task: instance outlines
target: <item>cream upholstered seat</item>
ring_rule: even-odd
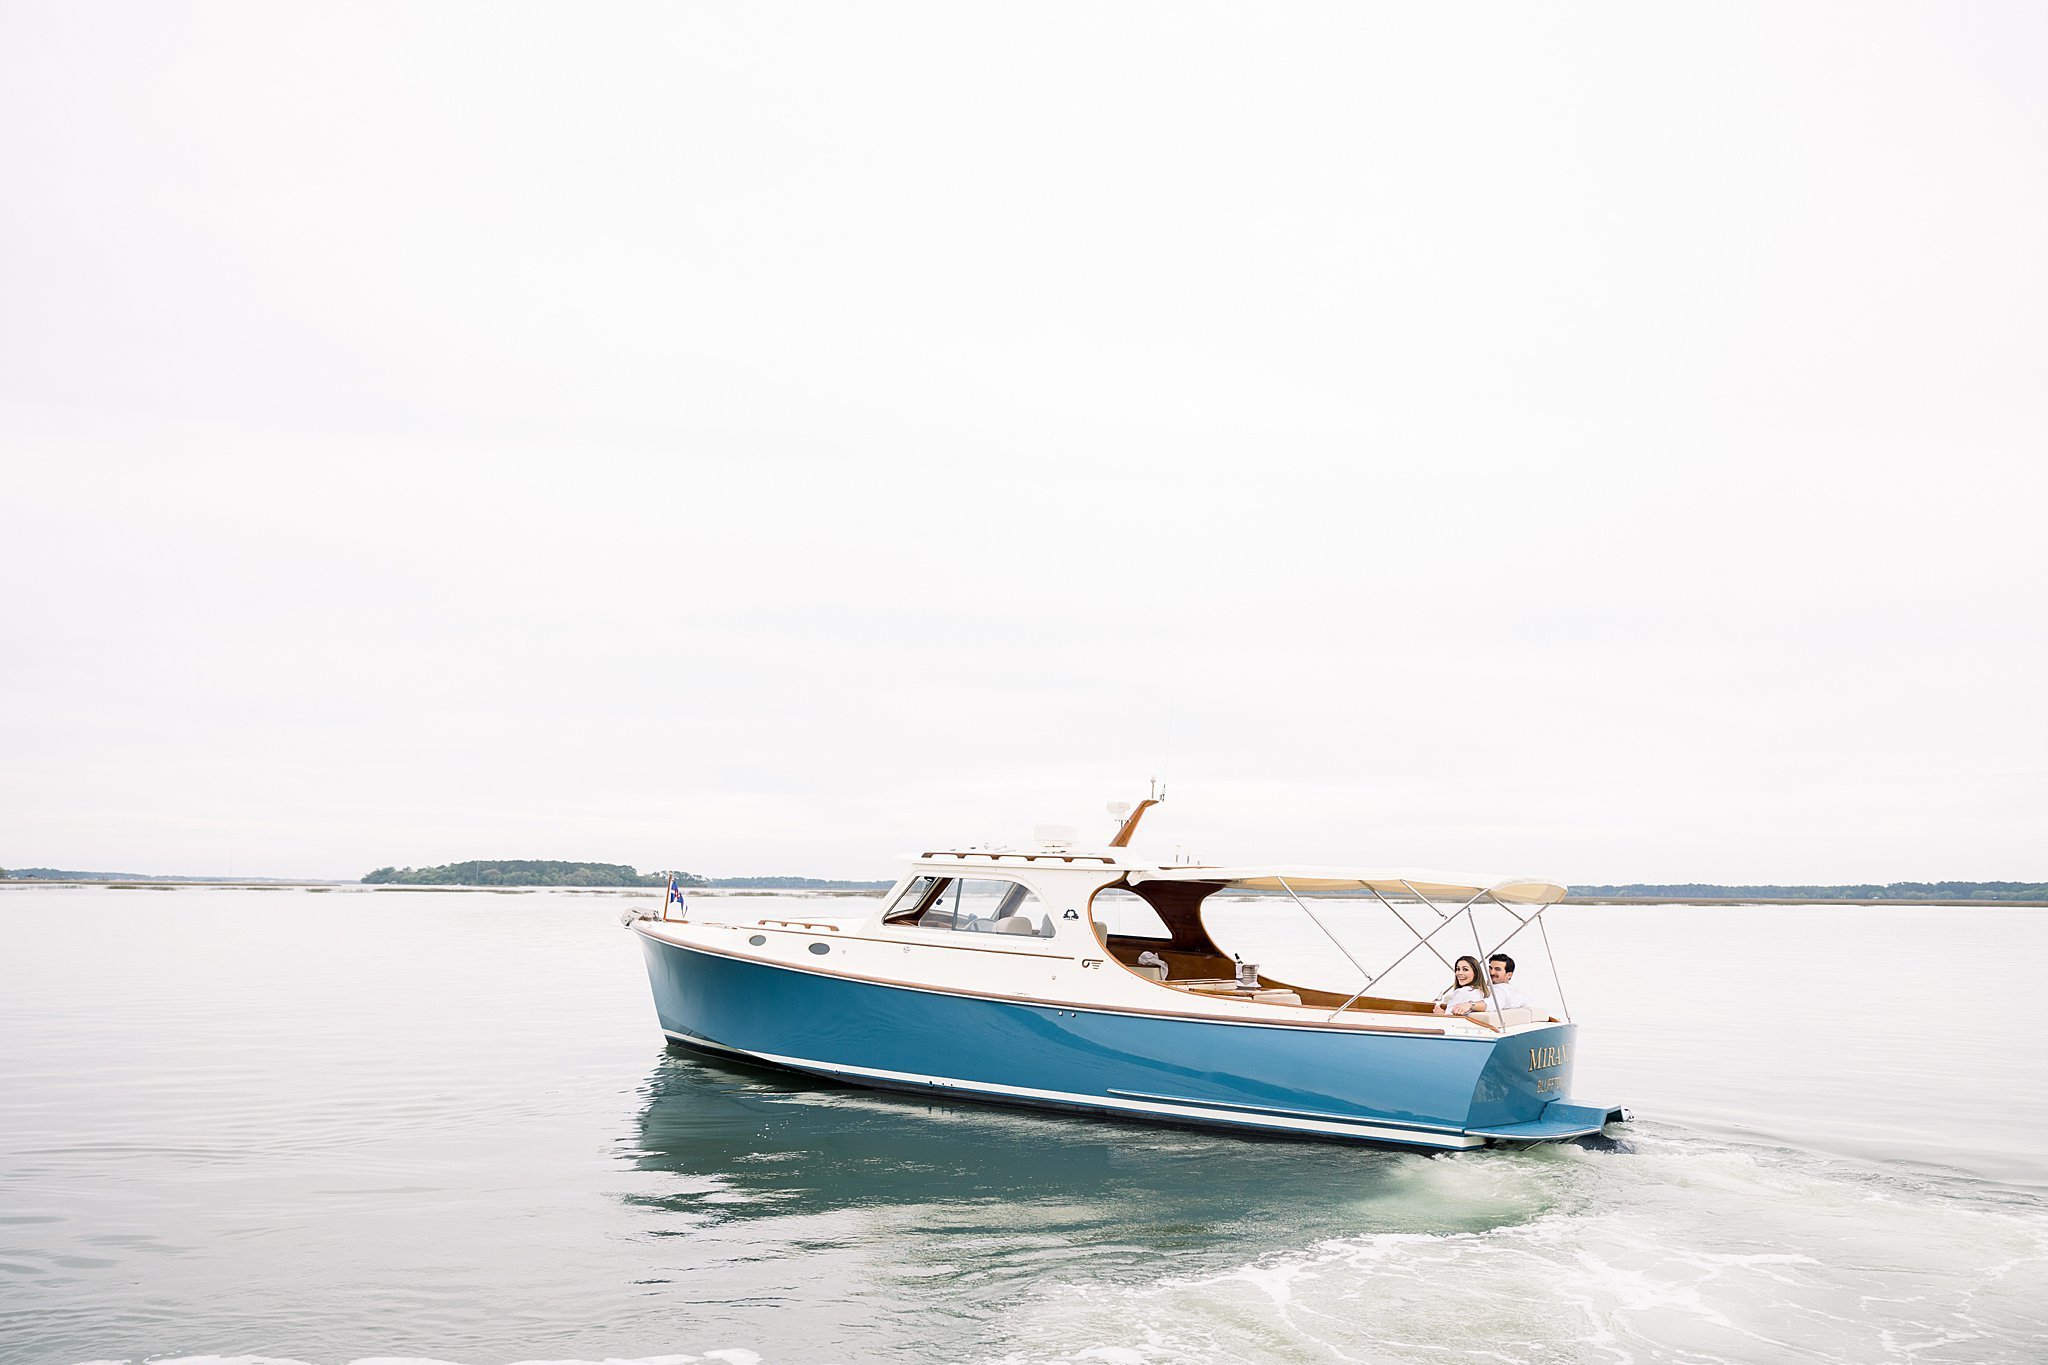
[[[1012,915],[996,919],[987,927],[994,932],[1012,934],[1037,935],[1038,931],[1029,918],[1021,915]]]

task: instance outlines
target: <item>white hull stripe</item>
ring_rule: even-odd
[[[1351,1126],[1358,1122],[1341,1116],[1310,1111],[1216,1101],[1195,1100],[1176,1096],[1112,1089],[1107,1094],[1142,1101],[1150,1101],[1178,1107],[1209,1107],[1254,1116],[1312,1120]],[[1441,1135],[1449,1131],[1438,1125],[1383,1120],[1375,1120],[1375,1125],[1433,1135]]]
[[[1382,1141],[1462,1149],[1484,1146],[1484,1139],[1438,1131],[1428,1133],[1339,1120],[1319,1120],[1260,1113],[1255,1117],[1241,1109],[1214,1108],[1195,1102],[1152,1103],[1134,1099],[1086,1095],[821,1062],[730,1047],[665,1029],[667,1037],[688,1046],[708,1046],[724,1052],[803,1071],[993,1095],[1096,1109],[1200,1119],[1204,1122],[1373,1139]]]

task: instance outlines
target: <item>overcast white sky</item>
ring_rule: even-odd
[[[1141,843],[1211,859],[1407,863],[1541,873],[1573,881],[2048,878],[2048,9],[2036,4],[1731,6],[102,4],[3,3],[0,21],[0,865],[350,878],[379,865],[550,856],[735,875],[885,876],[912,845],[1025,836],[1041,821],[1107,830],[1103,804],[1164,775],[1172,796]]]

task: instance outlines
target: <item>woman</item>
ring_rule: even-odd
[[[1439,1014],[1464,1014],[1485,1005],[1487,995],[1481,984],[1481,968],[1476,958],[1468,955],[1457,958],[1454,967],[1453,985],[1439,996],[1433,1006],[1433,1012]]]

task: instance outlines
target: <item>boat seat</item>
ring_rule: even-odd
[[[996,919],[987,926],[991,932],[1038,936],[1038,929],[1026,916],[1012,915]]]
[[[1106,925],[1096,922],[1092,927],[1099,944],[1106,948],[1108,943],[1108,929]]]
[[[1502,1026],[1510,1026],[1535,1022],[1537,1018],[1536,1010],[1524,1007],[1513,1007],[1499,1010],[1498,1021]]]
[[[952,911],[935,908],[928,911],[916,921],[919,927],[966,932],[989,932],[996,922],[981,918],[970,913],[962,914],[956,920]]]
[[[1303,1003],[1298,993],[1292,990],[1273,988],[1260,990],[1252,994],[1250,998],[1257,1003],[1298,1006]]]

